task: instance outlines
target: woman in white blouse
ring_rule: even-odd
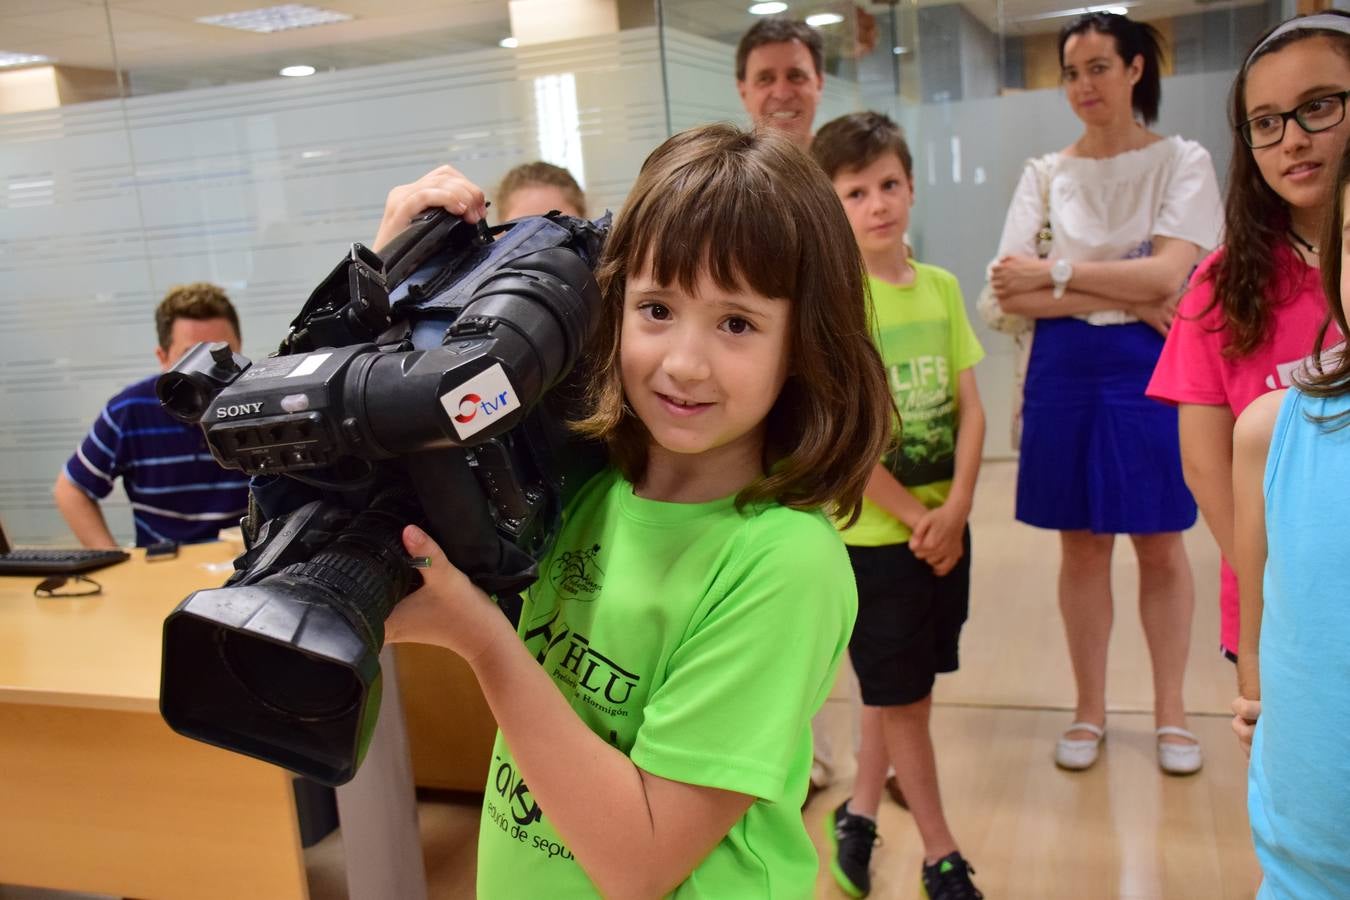
[[[1196,507],[1182,477],[1175,410],[1143,396],[1184,281],[1203,254],[1218,243],[1223,217],[1211,156],[1195,142],[1150,132],[1160,103],[1159,38],[1154,28],[1119,15],[1093,12],[1064,28],[1058,43],[1066,97],[1085,129],[1073,145],[1029,162],[1013,197],[990,282],[1003,310],[1036,319],[1024,397],[1017,500],[1018,520],[1061,532],[1060,602],[1077,689],[1076,717],[1056,746],[1055,759],[1063,768],[1086,769],[1096,761],[1104,733],[1106,661],[1113,611],[1109,569],[1116,534],[1129,534],[1139,561],[1141,617],[1153,664],[1158,761],[1165,772],[1179,774],[1197,771],[1203,763],[1199,743],[1184,727],[1183,686],[1193,605],[1193,585],[1181,533],[1195,522]]]

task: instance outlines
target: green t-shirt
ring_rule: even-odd
[[[884,364],[891,393],[901,417],[899,448],[882,461],[913,496],[930,509],[940,506],[948,497],[954,472],[959,403],[958,374],[982,360],[984,352],[969,323],[957,278],[941,268],[912,261],[916,275],[912,284],[900,286],[869,276],[869,295],[875,316],[876,340]],[[865,499],[858,523],[843,532],[845,543],[855,546],[878,546],[908,542],[911,529],[877,505]]]
[[[525,600],[519,632],[580,718],[644,770],[667,779],[741,792],[759,798],[671,896],[683,898],[810,898],[814,888],[818,860],[800,815],[812,759],[810,720],[827,696],[856,616],[856,592],[847,553],[826,517],[767,503],[738,513],[731,498],[698,504],[661,503],[634,496],[632,485],[612,469],[593,478],[571,505],[563,528]],[[479,839],[478,896],[487,900],[514,900],[526,897],[594,897],[596,889],[531,796],[499,731],[487,780]],[[596,816],[605,816],[606,797],[593,796]]]

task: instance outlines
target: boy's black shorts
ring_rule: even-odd
[[[928,564],[915,557],[906,543],[872,547],[848,547],[859,598],[857,619],[848,649],[858,677],[864,704],[871,706],[909,705],[925,698],[933,689],[936,673],[956,671],[960,630],[967,617],[971,552],[969,528],[963,534],[963,555],[951,572],[939,579]]]

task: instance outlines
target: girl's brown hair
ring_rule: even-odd
[[[1335,397],[1350,393],[1350,347],[1343,346],[1333,359],[1324,361],[1322,348],[1329,329],[1333,322],[1344,336],[1350,336],[1350,325],[1347,321],[1341,291],[1344,219],[1346,213],[1345,194],[1350,185],[1350,148],[1341,161],[1335,185],[1333,203],[1325,223],[1319,250],[1322,283],[1328,309],[1327,317],[1318,333],[1314,347],[1313,364],[1308,373],[1297,378],[1299,388],[1312,396]],[[1350,426],[1350,412],[1320,420],[1334,429]]]
[[[1247,118],[1245,92],[1251,64],[1298,41],[1319,37],[1331,41],[1338,51],[1350,59],[1350,36],[1336,32],[1309,28],[1293,30],[1262,47],[1272,27],[1253,46],[1261,51],[1250,56],[1236,78],[1231,95],[1229,115],[1234,134],[1225,205],[1225,249],[1205,276],[1213,282],[1213,300],[1201,316],[1218,306],[1222,311],[1230,338],[1223,352],[1232,358],[1252,354],[1266,339],[1273,308],[1289,298],[1270,296],[1275,288],[1275,249],[1286,242],[1291,219],[1286,202],[1267,184],[1238,129]]]
[[[781,135],[766,131],[747,132],[723,123],[689,130],[671,137],[648,157],[608,239],[597,277],[604,301],[592,353],[590,414],[575,426],[581,433],[606,440],[614,463],[631,482],[643,480],[651,436],[625,401],[620,376],[620,336],[628,275],[646,271],[659,285],[677,285],[691,293],[704,272],[723,290],[747,289],[792,303],[788,378],[766,421],[764,475],[739,492],[737,505],[771,500],[796,509],[828,508],[831,513],[855,521],[867,479],[891,441],[894,414],[881,359],[871,339],[863,264],[845,214],[827,178],[806,154]]]

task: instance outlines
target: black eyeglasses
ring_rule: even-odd
[[[46,578],[35,587],[33,595],[43,598],[78,597],[100,595],[102,588],[100,584],[92,579],[82,575],[59,575]]]
[[[1346,98],[1350,95],[1349,90],[1306,101],[1295,108],[1284,112],[1263,114],[1243,122],[1238,129],[1245,143],[1252,149],[1261,149],[1275,145],[1283,141],[1288,121],[1293,118],[1305,132],[1311,134],[1327,130],[1341,123],[1345,117]]]

